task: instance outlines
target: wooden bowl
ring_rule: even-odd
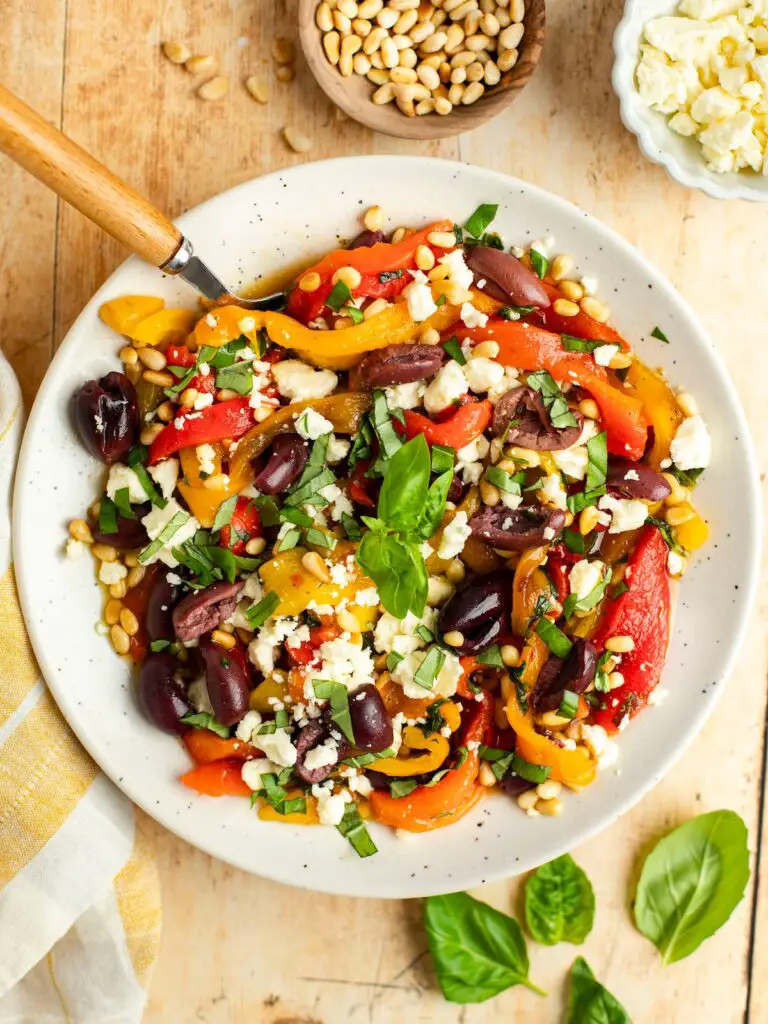
[[[410,117],[402,113],[395,103],[376,105],[370,99],[376,87],[363,76],[342,77],[337,67],[328,62],[322,44],[322,33],[314,20],[319,0],[299,0],[299,34],[303,50],[314,77],[327,96],[351,118],[375,130],[396,137],[421,140],[442,138],[474,129],[494,117],[513,101],[529,80],[538,64],[545,36],[545,0],[526,0],[526,11],[523,21],[525,28],[518,62],[510,71],[503,73],[500,83],[489,90],[473,105],[456,107],[447,115],[430,114]]]

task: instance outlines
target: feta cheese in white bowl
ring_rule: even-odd
[[[630,0],[614,37],[613,87],[619,99],[622,122],[637,138],[642,152],[649,160],[661,164],[676,181],[689,188],[697,188],[713,198],[768,201],[768,84],[763,80],[762,67],[768,48],[759,36],[765,17],[763,5],[746,0]]]

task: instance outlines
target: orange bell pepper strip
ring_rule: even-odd
[[[228,759],[244,761],[251,757],[255,756],[255,750],[251,745],[236,738],[223,738],[206,729],[191,729],[183,735],[183,741],[192,758],[198,765]]]
[[[556,285],[552,284],[545,280],[541,283],[553,303],[547,308],[538,310],[544,326],[550,330],[560,334],[565,334],[582,339],[598,341],[619,345],[623,350],[629,350],[630,346],[618,332],[607,324],[599,322],[582,311],[578,312],[575,317],[566,317],[554,312],[554,302],[565,297]]]
[[[593,781],[596,773],[596,765],[584,748],[578,748],[571,750],[562,748],[555,741],[536,731],[530,708],[524,713],[520,707],[517,695],[513,690],[506,707],[507,718],[516,735],[516,752],[525,760],[535,765],[548,766],[551,770],[550,777],[574,789],[582,788]]]
[[[152,443],[149,454],[149,464],[154,465],[183,448],[221,441],[227,438],[236,440],[243,436],[253,424],[253,411],[250,407],[248,397],[243,397],[216,403],[200,411],[180,415],[163,429]]]
[[[475,343],[486,340],[493,340],[501,347],[496,360],[504,364],[528,371],[545,369],[559,382],[575,383],[589,392],[599,406],[603,425],[608,434],[608,449],[611,453],[635,460],[642,457],[647,441],[647,423],[642,403],[608,383],[606,371],[595,362],[590,354],[565,351],[558,335],[521,321],[511,322],[493,320],[483,327],[457,329],[456,334],[459,341],[469,340]]]
[[[241,775],[242,762],[230,758],[202,764],[181,776],[180,781],[186,786],[201,794],[214,797],[225,796],[250,796],[251,790],[243,781]]]
[[[635,359],[627,372],[626,382],[633,389],[630,393],[642,402],[653,430],[653,444],[648,454],[648,461],[651,467],[658,470],[662,461],[670,457],[670,446],[683,417],[675,396],[668,384],[657,374]]]
[[[458,450],[467,445],[487,429],[491,421],[494,409],[487,399],[480,402],[472,402],[459,407],[449,419],[438,424],[423,415],[409,410],[404,410],[405,422],[405,432],[409,440],[421,433],[430,445],[437,444]],[[396,428],[403,426],[395,421]]]
[[[472,749],[467,745],[484,742],[493,720],[493,696],[483,691],[482,698],[469,712],[472,716],[464,735],[464,743],[467,748],[467,754],[462,764],[451,770],[432,787],[420,786],[406,797],[394,798],[382,790],[373,791],[369,799],[373,817],[384,824],[414,832],[427,831],[453,823],[469,812],[483,794],[483,788],[476,783],[480,765],[477,749]]]

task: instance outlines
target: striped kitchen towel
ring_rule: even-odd
[[[0,352],[0,1024],[133,1024],[142,1018],[149,978],[158,952],[161,914],[158,876],[150,850],[135,826],[132,805],[100,771],[79,745],[42,680],[24,626],[16,590],[11,549],[11,490],[24,419],[19,386],[11,367]]]

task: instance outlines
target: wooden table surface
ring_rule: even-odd
[[[765,340],[767,207],[718,202],[682,188],[645,160],[621,124],[610,82],[612,32],[621,14],[622,0],[550,0],[548,38],[542,64],[520,99],[505,114],[476,132],[440,143],[400,143],[338,118],[299,60],[294,83],[276,82],[269,47],[275,35],[295,36],[294,0],[108,0],[4,0],[0,52],[0,79],[172,215],[253,176],[308,159],[359,153],[429,153],[508,171],[571,199],[621,232],[667,274],[710,327],[740,392],[756,439],[763,471],[768,463],[768,347]],[[724,1024],[768,1022],[768,899],[758,891],[766,713],[765,587],[736,670],[716,715],[667,779],[610,830],[574,852],[594,883],[598,908],[595,930],[581,949],[601,980],[622,1000],[636,1024]],[[548,1024],[561,1020],[564,978],[575,948],[531,946],[535,980],[551,992],[545,1001],[519,988],[481,1006],[461,1008],[442,1001],[429,966],[419,903],[339,899],[282,887],[215,862],[142,816],[155,844],[163,882],[165,930],[145,1021],[270,1024],[365,1024],[510,1022]],[[30,404],[49,361],[81,307],[125,255],[116,244],[12,165],[0,157],[0,337]],[[746,819],[756,863],[747,896],[724,929],[687,960],[665,969],[650,943],[633,930],[626,905],[642,848],[670,827],[701,811],[731,807]],[[207,104],[195,97],[192,79],[160,56],[159,43],[169,37],[187,41],[195,52],[217,54],[233,85],[226,101]],[[257,69],[272,82],[269,105],[256,105],[239,83]],[[297,125],[314,139],[306,158],[290,152],[279,134],[284,125]],[[504,910],[515,907],[517,882],[487,886],[480,895]]]

